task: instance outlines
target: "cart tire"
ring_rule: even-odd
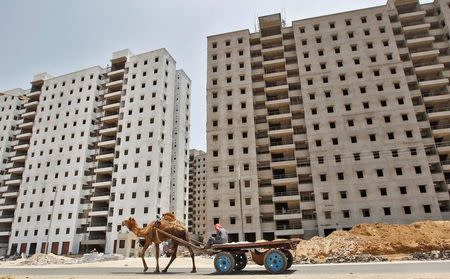
[[[235,263],[235,269],[236,271],[243,270],[246,266],[248,261],[247,257],[245,253],[241,253],[243,254],[236,254],[234,255]]]
[[[285,253],[287,260],[287,265],[286,270],[290,268],[292,266],[293,262],[293,256],[291,252],[287,250],[283,250],[284,254]]]
[[[228,252],[220,252],[215,256],[214,261],[214,266],[217,272],[220,273],[224,274],[228,274],[234,271],[235,265],[235,260],[232,254]]]
[[[284,252],[277,250],[274,249],[267,252],[264,258],[264,265],[266,269],[267,270],[271,273],[276,274],[282,273],[286,270],[287,266],[287,258]]]

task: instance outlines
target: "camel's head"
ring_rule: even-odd
[[[163,219],[170,222],[175,221],[176,219],[175,215],[169,212],[162,214],[163,216],[162,220]]]
[[[133,228],[137,226],[137,223],[135,219],[131,217],[129,217],[129,218],[123,221],[122,222],[122,226],[126,226],[127,228],[131,230]]]

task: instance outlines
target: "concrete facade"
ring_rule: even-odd
[[[54,78],[45,73],[35,76],[25,102],[21,108],[20,119],[14,132],[13,153],[9,156],[7,171],[10,175],[1,183],[9,188],[2,195],[4,206],[0,205],[1,220],[10,221],[8,253],[23,252],[30,254],[47,251],[57,254],[79,253],[95,248],[99,251],[114,252],[123,219],[133,216],[143,225],[163,212],[172,210],[178,214],[184,211],[185,196],[177,195],[171,200],[171,190],[177,193],[187,192],[187,154],[189,139],[189,109],[190,81],[184,72],[176,70],[176,62],[164,48],[136,55],[127,50],[112,53],[111,67],[105,68],[97,66]],[[183,138],[174,145],[175,131],[180,131]],[[6,213],[13,213],[14,220],[6,219]],[[180,156],[173,157],[174,152],[179,152]]]
[[[202,237],[206,237],[206,168],[206,153],[201,150],[191,149],[189,153],[189,184],[188,207],[188,226],[189,232]]]
[[[423,5],[412,0],[390,1],[384,6],[295,21],[287,27],[279,14],[259,17],[259,31],[254,33],[244,30],[208,37],[207,88],[207,231],[213,232],[213,223],[220,222],[230,231],[232,240],[243,240],[322,236],[338,229],[346,229],[356,224],[368,222],[408,223],[415,221],[450,219],[450,205],[447,181],[450,176],[447,142],[448,82],[449,21],[450,9],[446,0]]]
[[[18,122],[21,106],[23,102],[23,95],[27,93],[25,90],[19,89],[15,89],[4,92],[0,92],[0,182],[6,179],[10,176],[8,173],[8,169],[11,165],[8,161],[11,152],[13,152],[12,147],[14,139],[14,129]],[[13,216],[13,209],[2,211],[0,220],[5,220],[4,222],[0,222],[0,254],[6,254],[11,228],[11,223]],[[3,197],[2,193],[8,192],[8,186],[0,184],[0,204],[6,204],[7,195]],[[14,201],[14,196],[7,199],[9,203]]]

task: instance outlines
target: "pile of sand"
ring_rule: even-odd
[[[69,264],[74,263],[74,259],[66,257],[56,255],[51,253],[49,254],[43,254],[39,253],[33,255],[29,258],[25,260],[20,262],[20,265],[38,265],[59,264]]]
[[[393,225],[380,223],[374,224],[363,224],[357,225],[349,231],[336,231],[324,238],[320,237],[315,237],[309,240],[300,242],[297,247],[296,254],[297,260],[304,261],[314,261],[323,262],[329,257],[347,257],[353,255],[385,255],[405,253],[423,252],[437,250],[450,250],[450,221],[428,221],[424,222],[419,222],[408,225]]]

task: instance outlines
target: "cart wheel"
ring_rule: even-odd
[[[225,274],[233,272],[235,265],[235,260],[232,254],[228,252],[219,252],[215,257],[214,262],[214,266],[217,272]]]
[[[292,266],[293,262],[293,256],[291,252],[287,250],[283,250],[284,254],[285,253],[287,260],[287,265],[286,270],[290,268]]]
[[[236,271],[241,270],[245,268],[247,263],[248,262],[247,257],[245,253],[241,254],[236,254],[234,255],[235,263],[235,269]]]
[[[279,250],[271,250],[266,253],[266,254],[264,258],[264,265],[266,269],[267,270],[271,273],[275,274],[282,273],[286,270],[287,266],[287,259],[286,254]]]

